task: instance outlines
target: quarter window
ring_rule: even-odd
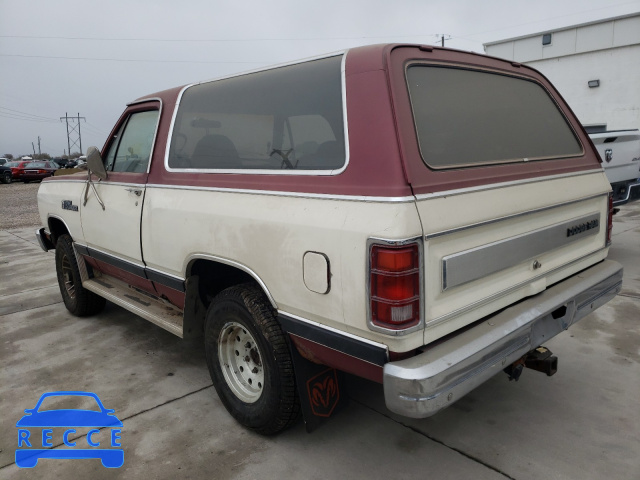
[[[168,161],[169,167],[175,169],[218,170],[332,170],[341,168],[345,162],[345,144],[342,100],[341,55],[193,86],[187,89],[182,96],[175,121]]]

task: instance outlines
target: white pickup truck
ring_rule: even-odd
[[[39,188],[38,204],[43,226],[36,234],[44,250],[55,249],[59,286],[66,306],[74,315],[96,315],[108,299],[180,337],[203,340],[210,373],[221,401],[240,423],[263,434],[274,434],[297,422],[301,409],[306,422],[330,416],[343,397],[339,372],[348,372],[381,383],[388,409],[408,417],[424,417],[436,414],[503,369],[516,379],[524,366],[554,374],[558,359],[540,346],[614,297],[621,289],[622,266],[606,259],[611,239],[612,191],[587,134],[547,78],[524,64],[432,46],[396,44],[369,46],[155,93],[129,103],[101,151],[92,147],[86,156],[89,172],[45,179]]]
[[[604,128],[593,128],[585,127],[603,161],[602,164],[608,179],[612,186],[614,206],[623,205],[629,201],[640,198],[640,133],[639,129],[608,131]]]

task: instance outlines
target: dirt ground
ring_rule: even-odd
[[[13,182],[10,184],[0,184],[0,230],[34,226],[33,227],[39,226],[41,222],[38,212],[37,203],[37,193],[40,183],[33,183]]]

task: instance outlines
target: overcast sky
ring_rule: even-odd
[[[361,45],[388,42],[439,44],[438,34],[444,34],[449,47],[483,53],[483,43],[636,12],[640,12],[640,0],[339,0],[237,0],[233,1],[211,0],[0,0],[0,154],[9,153],[15,156],[33,153],[32,144],[41,139],[41,152],[61,156],[67,147],[66,124],[58,119],[66,115],[86,117],[81,123],[83,152],[91,145],[102,147],[110,130],[128,102],[146,94],[196,81]]]

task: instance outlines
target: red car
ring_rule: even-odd
[[[24,168],[27,164],[33,162],[30,160],[28,161],[14,161],[8,162],[4,165],[11,168],[13,179],[13,181],[21,180],[23,172],[24,172]]]
[[[49,161],[28,161],[19,163],[23,164],[15,169],[12,168],[14,179],[20,179],[26,183],[35,180],[41,180],[46,177],[53,176],[55,172],[59,167],[53,162]],[[20,176],[16,178],[16,170],[20,170]]]

